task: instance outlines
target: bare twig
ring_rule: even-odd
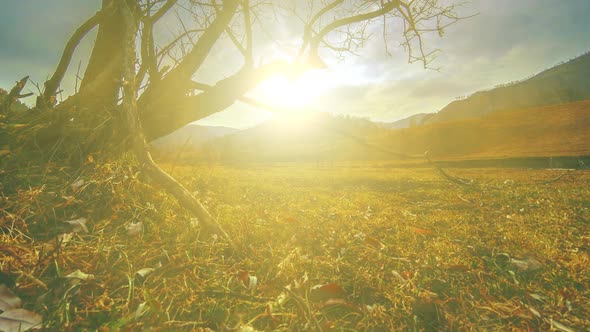
[[[30,76],[26,76],[21,79],[21,80],[17,81],[15,85],[4,99],[4,112],[8,112],[13,102],[20,98],[26,97],[32,94],[24,94],[26,95],[21,94],[21,92],[26,84]]]
[[[98,12],[81,25],[68,40],[59,63],[54,73],[50,79],[44,83],[45,88],[43,94],[38,97],[36,103],[36,107],[41,108],[51,107],[55,105],[55,98],[56,92],[61,82],[70,63],[75,50],[84,36],[96,26],[99,24],[107,9],[107,7]]]

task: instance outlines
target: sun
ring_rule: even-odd
[[[309,71],[301,75],[293,78],[282,76],[276,76],[269,79],[260,84],[253,92],[253,96],[262,102],[274,107],[282,109],[303,109],[314,104],[317,98],[328,90],[330,85],[324,74],[319,71]]]

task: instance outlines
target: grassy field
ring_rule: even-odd
[[[165,165],[165,169],[187,186],[207,206],[233,238],[233,245],[209,237],[199,239],[199,223],[183,212],[172,199],[140,181],[141,175],[115,165],[88,165],[83,172],[68,174],[68,184],[52,184],[49,175],[43,179],[14,179],[29,182],[29,190],[14,190],[6,183],[1,219],[3,256],[0,260],[4,280],[14,280],[13,290],[25,301],[25,307],[41,314],[47,327],[64,330],[94,329],[217,330],[253,331],[258,330],[386,331],[397,330],[590,330],[590,171],[572,171],[558,181],[542,184],[560,174],[558,170],[490,169],[461,169],[448,172],[483,184],[473,188],[453,185],[431,168],[400,169],[360,163],[343,165],[287,164],[242,167]],[[86,217],[88,233],[64,227],[64,220]],[[72,235],[71,239],[58,238],[63,232]],[[68,170],[53,170],[64,178]],[[92,276],[70,275],[77,270]]]

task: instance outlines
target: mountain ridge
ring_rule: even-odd
[[[492,112],[531,107],[554,105],[583,100],[590,98],[590,52],[586,52],[580,56],[545,70],[527,79],[513,83],[504,84],[489,90],[479,91],[464,99],[453,101],[432,116],[426,119],[422,124],[430,124],[467,118],[478,117]]]

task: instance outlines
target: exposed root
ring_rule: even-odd
[[[474,180],[470,179],[464,179],[456,177],[454,177],[449,174],[437,164],[431,160],[429,155],[429,151],[425,151],[424,155],[428,162],[445,178],[451,182],[462,186],[471,187],[471,188],[476,187],[476,183]]]
[[[480,184],[472,179],[465,179],[453,176],[449,174],[442,168],[437,164],[430,159],[429,153],[427,150],[424,155],[429,164],[430,164],[445,178],[451,182],[463,186],[473,188],[500,189],[502,189],[506,186],[495,186],[484,184]],[[566,169],[564,172],[552,179],[543,181],[538,181],[530,183],[516,183],[510,180],[510,186],[523,185],[542,185],[554,183],[560,180],[567,174],[571,171]]]

